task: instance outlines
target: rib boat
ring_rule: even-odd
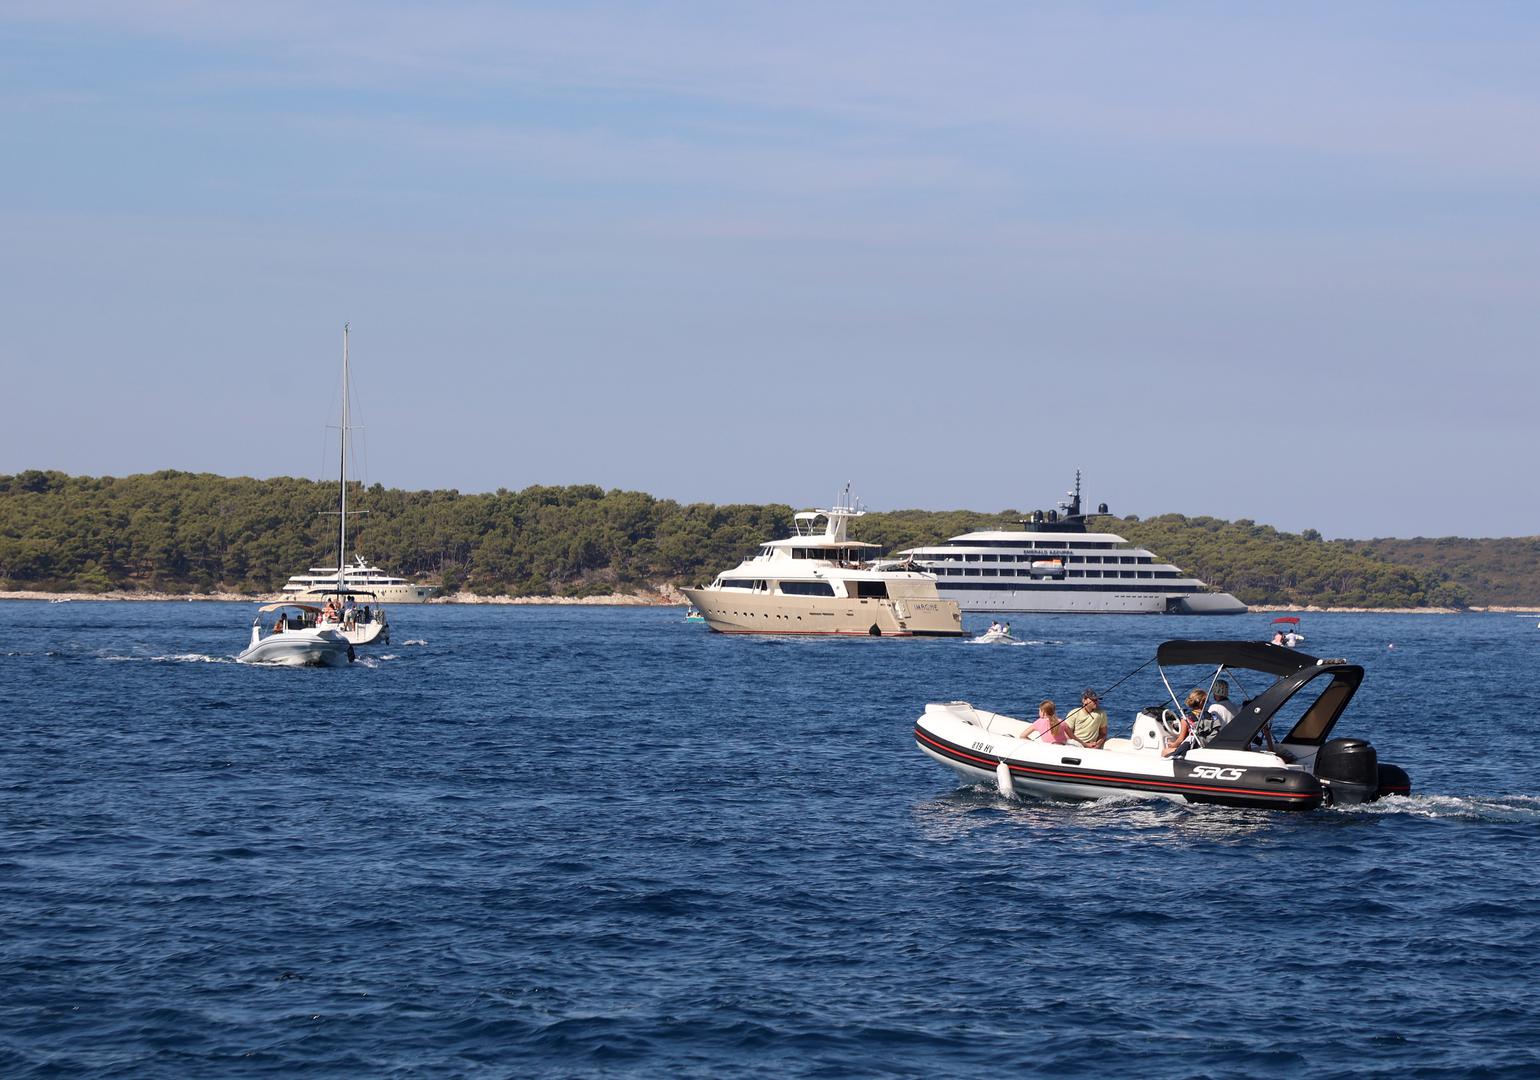
[[[236,657],[241,663],[289,666],[344,666],[354,659],[354,648],[341,631],[341,626],[316,622],[321,609],[308,605],[281,602],[262,605],[253,621],[249,646]],[[279,615],[264,633],[264,615]]]
[[[913,729],[917,748],[970,783],[992,782],[1006,795],[1024,794],[1051,799],[1085,800],[1128,793],[1183,802],[1297,811],[1370,802],[1386,796],[1410,794],[1410,779],[1399,766],[1379,762],[1375,748],[1362,738],[1332,738],[1333,731],[1364,676],[1364,668],[1341,659],[1320,659],[1292,649],[1259,642],[1173,640],[1159,645],[1155,659],[1170,700],[1138,709],[1127,737],[1108,738],[1102,748],[1042,742],[1027,721],[977,708],[965,701],[928,704]],[[1168,757],[1162,755],[1180,728],[1181,708],[1166,669],[1192,665],[1213,669],[1209,689],[1224,675],[1240,684],[1242,672],[1271,677],[1272,682],[1241,704],[1238,712],[1203,743]]]

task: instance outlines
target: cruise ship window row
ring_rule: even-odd
[[[1029,581],[1024,579],[1020,581],[948,581],[942,584],[943,594],[965,590],[986,590],[1002,592],[1021,592],[1044,591],[1064,593],[1067,588],[1075,592],[1156,593],[1198,593],[1207,591],[1195,583],[1145,584],[1135,582],[1121,583],[1085,583],[1067,586],[1062,582],[1054,580]]]
[[[1115,549],[1120,545],[1114,541],[1019,540],[958,539],[945,542],[941,547],[999,547],[1003,548],[1049,550],[1057,549],[1088,550]]]
[[[1045,576],[1052,581],[1063,577],[1076,578],[1110,578],[1133,579],[1142,578],[1183,579],[1184,575],[1180,571],[1086,570],[1069,570],[1065,573]],[[1028,576],[1021,571],[963,567],[934,567],[933,572],[939,577],[1020,577],[1025,580]]]
[[[1062,548],[1055,551],[1021,555],[983,553],[939,553],[925,556],[919,560],[923,563],[938,562],[1034,562],[1046,557],[1064,557],[1075,563],[1143,565],[1153,564],[1156,560],[1151,556],[1114,556],[1066,555]]]

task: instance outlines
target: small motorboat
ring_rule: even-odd
[[[1004,643],[1017,643],[1017,639],[1012,636],[1009,623],[993,623],[986,631],[975,638],[971,639],[973,643],[985,644]]]
[[[262,606],[253,622],[250,645],[235,658],[241,663],[289,666],[344,666],[355,659],[354,645],[345,637],[339,624],[318,624],[317,619],[321,610],[312,606],[289,603],[273,603]],[[264,635],[264,616],[275,613],[279,614]]]
[[[689,607],[684,616],[685,621],[701,623],[706,623],[705,616],[698,610],[693,607]]]
[[[1091,799],[1127,793],[1187,802],[1270,809],[1309,810],[1322,806],[1358,804],[1410,792],[1410,779],[1400,767],[1379,762],[1374,747],[1359,738],[1331,738],[1331,733],[1364,677],[1364,668],[1339,659],[1320,659],[1267,642],[1179,641],[1160,644],[1155,657],[1169,700],[1138,709],[1128,737],[1108,738],[1101,749],[1040,741],[1028,721],[979,709],[964,701],[928,704],[914,727],[917,748],[970,782],[992,782],[1006,795],[1025,794],[1056,799]],[[1225,675],[1239,683],[1238,671],[1260,673],[1273,679],[1202,743],[1166,757],[1163,753],[1180,729],[1182,710],[1165,669],[1193,664],[1212,669],[1209,690]],[[1273,726],[1286,732],[1275,741]]]
[[[1271,620],[1274,628],[1273,644],[1278,644],[1290,648],[1295,648],[1306,639],[1300,629],[1300,619],[1296,616],[1283,616]]]

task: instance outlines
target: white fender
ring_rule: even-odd
[[[1013,779],[1006,761],[1002,760],[997,765],[996,774],[997,788],[1001,796],[1011,799],[1015,799],[1015,791]]]

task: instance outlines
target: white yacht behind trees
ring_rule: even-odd
[[[342,578],[342,591],[370,594],[381,603],[398,604],[422,603],[427,601],[435,591],[433,586],[418,585],[405,579],[387,574],[379,568],[367,564],[362,556],[355,556],[354,561],[346,569]],[[338,593],[338,572],[336,566],[326,567],[312,567],[304,574],[292,576],[281,591],[288,596],[314,598]]]
[[[708,586],[682,590],[712,630],[727,633],[780,634],[838,634],[884,636],[964,636],[958,603],[938,596],[936,576],[912,566],[873,568],[866,563],[878,546],[847,539],[847,522],[866,513],[850,502],[848,486],[845,498],[835,508],[795,513],[793,537],[766,542],[735,569],[722,573]]]
[[[1220,592],[1113,533],[1090,531],[1081,508],[1080,475],[1077,471],[1074,489],[1056,511],[1035,511],[1020,523],[1024,529],[976,531],[954,537],[936,545],[910,549],[897,553],[937,575],[939,595],[957,600],[964,611],[1069,613],[1244,614],[1248,607],[1228,593]],[[1100,504],[1096,513],[1107,515],[1107,504]]]

